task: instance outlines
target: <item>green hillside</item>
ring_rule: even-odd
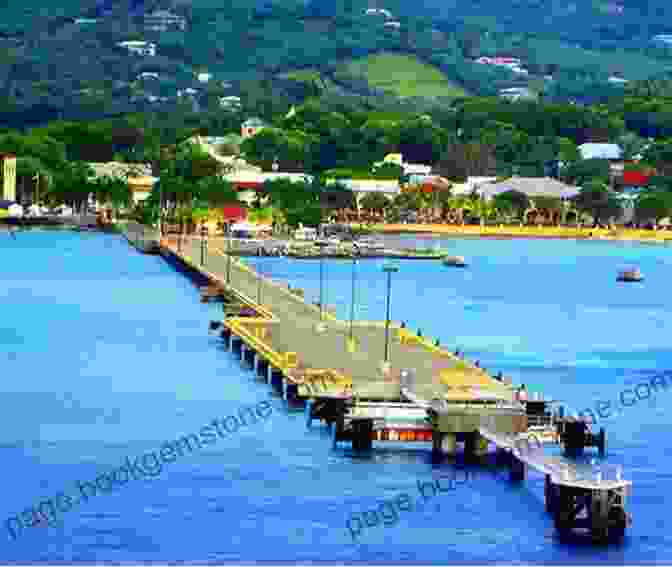
[[[395,93],[401,97],[460,97],[466,94],[465,90],[447,79],[445,75],[435,67],[421,62],[413,56],[387,53],[383,53],[347,62],[344,66],[344,71],[349,74],[357,76],[363,76],[371,86]]]

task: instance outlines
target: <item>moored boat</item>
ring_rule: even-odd
[[[622,282],[638,282],[643,280],[644,278],[639,269],[637,268],[629,268],[619,272],[617,279],[617,281]]]
[[[447,256],[442,259],[443,264],[447,266],[456,267],[466,267],[467,265],[464,257],[460,256]]]

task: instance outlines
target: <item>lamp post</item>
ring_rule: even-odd
[[[383,266],[383,270],[387,275],[387,302],[386,315],[385,338],[385,350],[384,361],[386,364],[389,360],[389,336],[390,314],[391,279],[391,275],[399,270],[398,266],[387,263]]]
[[[230,226],[227,226],[227,285],[230,285],[231,281],[231,235]]]
[[[201,265],[205,265],[205,246],[206,242],[205,237],[207,233],[207,227],[205,227],[202,223],[201,228]]]
[[[350,325],[349,330],[349,337],[352,344],[354,338],[353,333],[353,326],[355,307],[355,289],[356,267],[356,258],[353,252],[352,263],[352,274],[351,297]]]
[[[261,292],[262,286],[261,263],[261,257],[260,255],[257,261],[257,277],[258,281],[257,296],[257,303],[260,307],[261,303]]]
[[[323,250],[329,244],[325,242],[317,242],[316,244],[320,250],[320,298],[319,302],[320,312],[320,321],[324,320],[323,319],[323,308],[324,304],[323,293],[323,284],[324,276],[323,278],[324,266]]]

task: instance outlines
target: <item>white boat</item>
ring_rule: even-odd
[[[353,241],[353,246],[364,249],[373,250],[384,250],[386,245],[382,242],[371,238],[361,238],[354,242]]]
[[[617,281],[622,282],[638,282],[644,279],[639,269],[635,267],[636,268],[630,268],[620,271],[617,278]]]
[[[447,256],[442,259],[443,264],[447,266],[456,267],[466,267],[467,265],[464,257],[460,256]]]

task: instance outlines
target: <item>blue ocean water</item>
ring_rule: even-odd
[[[160,258],[136,254],[119,236],[31,230],[0,239],[0,457],[2,464],[0,562],[229,563],[277,562],[398,563],[648,563],[672,561],[672,538],[665,532],[666,512],[672,486],[667,409],[672,392],[657,392],[603,421],[608,433],[608,463],[621,464],[634,485],[627,507],[635,519],[623,544],[600,548],[559,542],[543,504],[543,478],[535,473],[520,487],[486,474],[419,507],[417,484],[451,474],[450,464],[432,464],[427,447],[382,445],[370,456],[358,456],[343,447],[333,451],[327,430],[315,426],[308,432],[301,410],[291,409],[229,354],[206,329],[219,308],[201,303],[195,286]],[[392,282],[392,316],[495,370],[580,410],[599,401],[619,400],[619,393],[656,372],[671,370],[672,252],[668,247],[594,242],[393,237],[397,244],[441,247],[469,259],[468,270],[446,268],[437,262],[401,261]],[[79,500],[52,525],[17,529],[17,521],[5,520],[62,492],[78,500],[78,481],[85,482],[206,425],[266,399],[273,406],[270,417],[166,465],[152,478],[133,480],[111,492]],[[386,292],[382,261],[367,260],[356,265],[356,318],[384,319]],[[257,261],[264,274],[305,288],[308,296],[317,300],[320,262],[264,258]],[[395,525],[364,526],[355,542],[345,524],[350,518],[406,493],[415,509],[403,512]],[[335,305],[343,318],[350,314],[352,264],[347,261],[326,261],[326,302]],[[637,264],[647,279],[639,284],[616,284],[616,271],[629,264]]]

